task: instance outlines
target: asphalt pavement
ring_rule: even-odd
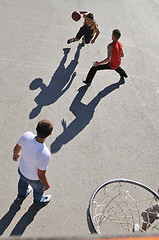
[[[0,176],[1,207],[0,212],[0,236],[7,237],[11,235],[18,235],[26,237],[47,236],[51,237],[62,236],[89,236],[86,213],[90,197],[95,188],[107,180],[118,178],[127,178],[141,182],[155,190],[159,189],[158,173],[159,165],[158,161],[159,151],[158,143],[159,137],[159,47],[159,0],[101,0],[97,1],[83,0],[0,0],[0,114],[1,137],[0,142],[1,147],[0,160],[1,165]],[[54,128],[53,134],[47,139],[46,143],[52,154],[47,174],[51,187],[47,193],[52,195],[52,200],[48,205],[42,208],[34,208],[32,194],[25,200],[20,209],[14,201],[17,195],[18,170],[18,164],[12,160],[13,149],[19,138],[26,130],[36,133],[35,129],[38,121],[48,119],[53,122]],[[83,81],[94,61],[101,61],[107,57],[107,46],[111,41],[112,30],[119,28],[122,34],[121,40],[125,56],[121,65],[128,74],[125,84],[119,85],[119,75],[114,71],[101,71],[97,73],[90,87],[84,86]],[[71,13],[75,10],[85,10],[93,13],[100,29],[100,34],[95,43],[87,45],[82,48],[79,42],[67,44],[67,40],[75,36],[78,30],[82,26],[83,20],[76,22],[71,19]]]

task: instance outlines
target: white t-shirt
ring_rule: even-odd
[[[38,169],[42,170],[46,170],[48,166],[49,161],[51,156],[51,154],[45,143],[40,143],[36,141],[35,136],[32,132],[25,132],[20,138],[18,141],[18,145],[22,147],[21,150],[21,156],[19,164],[19,168],[22,175],[31,180],[39,180],[38,173]]]

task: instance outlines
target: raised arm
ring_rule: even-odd
[[[79,10],[80,14],[82,14],[84,18],[85,18],[88,12],[86,11],[80,11]]]

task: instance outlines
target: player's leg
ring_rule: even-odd
[[[88,44],[89,44],[91,40],[93,37],[93,35],[91,34],[88,34],[84,35],[83,39],[84,37],[84,41],[82,38],[82,43],[83,45]]]
[[[98,67],[92,66],[88,73],[85,81],[83,81],[84,83],[90,85],[97,71],[101,70],[110,69],[111,69],[108,64],[104,64],[97,66]]]
[[[119,74],[123,79],[123,77],[127,78],[128,76],[125,71],[120,67],[122,66],[120,66],[114,70],[119,73]]]
[[[17,200],[22,200],[22,201],[28,196],[32,189],[32,188],[26,180],[24,176],[21,174],[19,168],[18,170],[20,177],[18,184],[18,193]]]
[[[93,37],[93,30],[86,26],[85,29],[85,34],[84,32],[85,39],[85,43],[88,44],[89,44],[91,40]]]
[[[28,186],[28,185],[29,184],[24,181],[23,180],[20,176],[20,178],[18,184],[18,194],[17,199],[19,200],[23,200],[25,197]]]
[[[41,183],[39,179],[38,181],[34,181],[32,182],[32,186],[34,191],[33,192],[34,203],[46,203],[50,201],[51,199],[51,195],[44,195],[44,191],[43,190],[44,187]]]
[[[69,44],[76,41],[79,41],[84,34],[84,29],[85,28],[81,27],[76,35],[76,37],[74,38],[69,39],[67,42]]]
[[[157,219],[159,219],[159,204],[154,204],[156,205],[153,205],[149,208],[142,212],[141,215],[143,218],[142,230],[145,231],[150,227],[150,223],[151,224]]]

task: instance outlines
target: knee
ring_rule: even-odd
[[[93,66],[91,67],[92,71],[96,71],[97,70],[95,66]]]
[[[90,43],[90,40],[85,40],[85,43],[88,44]]]

